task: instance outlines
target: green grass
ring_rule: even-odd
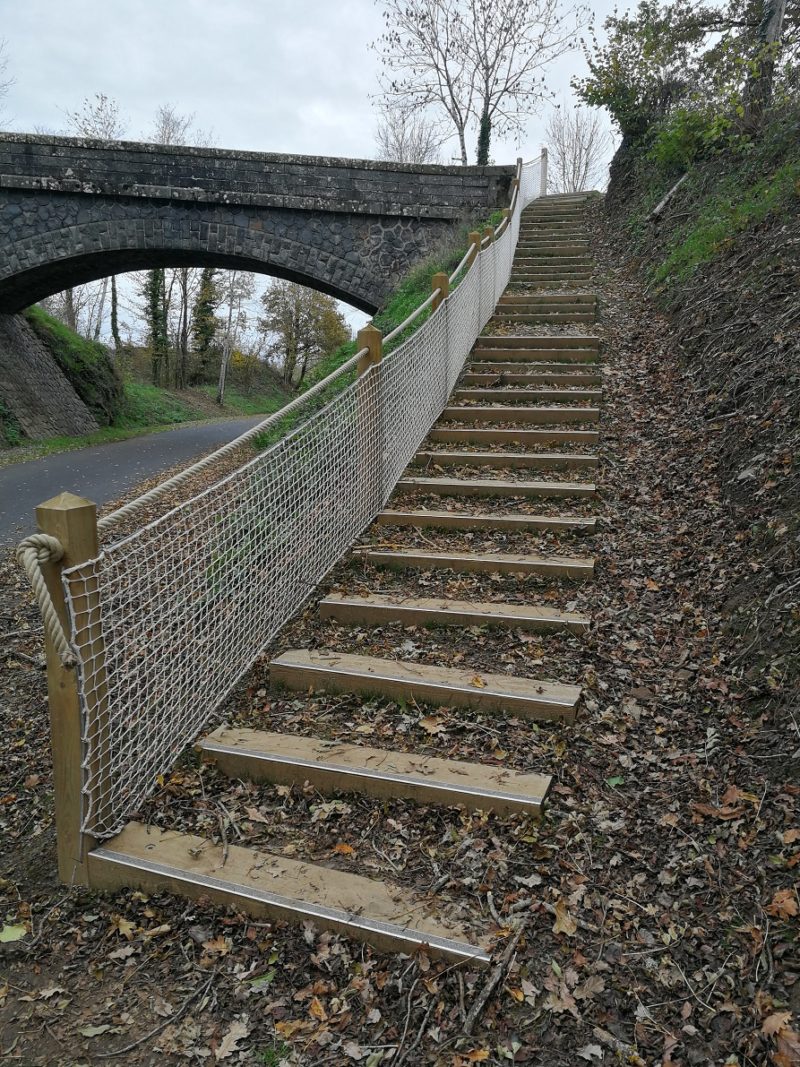
[[[800,161],[790,161],[769,175],[743,188],[733,173],[721,192],[708,198],[688,225],[678,231],[676,242],[664,261],[654,272],[655,282],[663,284],[684,280],[699,266],[712,260],[739,234],[763,222],[769,216],[787,211],[800,199]]]
[[[278,392],[268,394],[246,395],[226,387],[224,400],[226,409],[245,416],[261,414],[269,414],[278,410],[287,403],[291,396],[288,390],[285,394]],[[201,387],[201,391],[212,401],[216,398],[217,386],[210,385]]]
[[[123,386],[106,347],[99,343],[85,339],[51,316],[39,304],[25,309],[24,316],[34,331],[44,343],[80,398],[92,413],[99,424],[105,426],[113,424],[121,413],[124,400]]]
[[[120,413],[115,422],[115,429],[138,429],[175,424],[198,419],[198,413],[192,410],[190,406],[171,393],[152,385],[129,382],[124,385],[124,396]]]

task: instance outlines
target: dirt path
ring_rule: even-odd
[[[312,605],[282,636],[278,649],[319,645],[419,660],[464,660],[495,671],[519,668],[582,683],[588,693],[580,719],[568,728],[476,715],[427,714],[418,707],[344,697],[271,698],[265,657],[223,709],[228,722],[334,738],[363,735],[369,743],[548,772],[558,779],[543,823],[349,796],[333,800],[308,790],[233,783],[188,755],[142,814],[160,825],[181,826],[384,878],[430,892],[462,919],[494,926],[500,951],[521,918],[528,924],[511,967],[491,997],[471,1038],[463,1037],[463,1021],[486,976],[416,958],[385,955],[318,931],[250,921],[202,902],[192,906],[167,895],[66,893],[55,884],[43,677],[34,662],[7,659],[3,701],[0,824],[6,849],[0,869],[3,915],[10,926],[31,922],[31,935],[0,947],[0,1063],[37,1065],[128,1064],[431,1064],[464,1067],[473,1063],[574,1067],[579,1064],[786,1066],[797,1061],[786,1013],[798,1007],[796,866],[800,860],[797,783],[789,757],[799,737],[777,732],[766,705],[755,711],[741,682],[736,635],[722,624],[731,576],[749,565],[724,510],[715,470],[703,460],[706,428],[661,321],[649,311],[636,278],[604,262],[602,230],[598,227],[605,369],[600,482],[603,527],[591,544],[599,565],[594,583],[558,591],[554,602],[592,615],[590,634],[516,637],[485,631],[345,630],[320,622]],[[492,575],[445,578],[423,573],[384,579],[414,595],[502,597],[542,590]],[[350,558],[335,571],[329,588],[376,587],[376,576]],[[21,604],[3,621],[10,631],[35,615]],[[35,637],[20,650],[36,658]],[[544,542],[529,534],[530,551]]]

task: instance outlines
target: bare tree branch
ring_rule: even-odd
[[[599,112],[581,108],[571,108],[565,103],[555,108],[548,119],[546,129],[550,160],[549,177],[553,192],[564,193],[574,193],[605,185],[607,180],[607,166],[613,144],[611,136],[604,127]]]
[[[436,163],[440,161],[440,149],[446,138],[440,124],[429,121],[423,114],[419,114],[401,105],[384,106],[381,110],[375,136],[379,159],[389,161],[407,163]]]

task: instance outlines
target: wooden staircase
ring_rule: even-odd
[[[591,622],[584,614],[543,603],[514,603],[397,594],[376,589],[382,572],[482,574],[523,576],[545,595],[550,587],[592,579],[593,557],[536,545],[542,537],[594,534],[598,435],[602,382],[598,339],[587,331],[598,316],[596,295],[576,290],[592,276],[584,220],[585,196],[539,198],[525,210],[510,284],[448,403],[389,502],[352,556],[353,587],[329,592],[319,603],[320,616],[332,626],[366,629],[389,625],[466,627],[487,626],[552,635],[585,633]],[[432,954],[485,967],[490,961],[490,940],[443,919],[434,896],[422,898],[406,889],[318,865],[131,823],[122,833],[90,854],[93,884],[170,890],[235,904],[247,913],[316,923],[385,949],[406,952],[423,947]],[[397,751],[245,729],[217,729],[198,743],[202,756],[232,778],[285,784],[309,784],[319,791],[478,808],[502,818],[515,813],[541,815],[550,785],[549,775]],[[465,717],[477,712],[522,719],[574,721],[581,699],[580,687],[550,678],[546,667],[520,675],[356,654],[322,648],[289,648],[270,663],[271,685],[288,691],[354,694],[441,708]],[[487,548],[487,540],[524,537],[524,552]],[[424,542],[386,545],[386,529],[413,539],[425,530]],[[469,551],[454,550],[444,539],[480,536]]]

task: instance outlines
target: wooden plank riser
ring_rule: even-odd
[[[453,392],[451,399],[458,402],[469,401],[484,401],[490,403],[516,404],[537,403],[566,403],[584,401],[599,403],[602,398],[600,391],[575,388],[563,390],[555,389],[536,389],[520,386],[516,388],[482,388],[458,389]]]
[[[443,467],[487,467],[500,469],[560,470],[569,469],[595,469],[599,463],[599,458],[593,455],[567,454],[562,456],[528,455],[517,453],[501,453],[471,452],[452,453],[428,451],[418,453],[411,462],[415,466],[433,465]]]
[[[568,561],[519,559],[500,560],[493,558],[466,555],[462,558],[435,554],[367,551],[360,554],[360,558],[374,566],[400,571],[409,570],[450,570],[457,573],[493,573],[556,578],[577,582],[589,580],[593,577],[593,568],[590,563],[573,564]]]
[[[215,764],[223,773],[232,778],[291,786],[309,784],[323,793],[355,793],[386,800],[401,798],[424,804],[458,805],[505,815],[520,813],[540,817],[550,782],[550,777],[505,773],[506,785],[501,785],[503,770],[465,762],[421,757],[370,748],[342,745],[337,747],[349,760],[336,761],[336,745],[330,745],[331,755],[306,759],[303,754],[293,754],[279,735],[261,735],[283,742],[280,752],[264,751],[264,744],[252,744],[258,737],[258,731],[231,731],[219,730],[199,745],[204,759]],[[323,746],[299,737],[294,746],[313,753]],[[462,774],[462,782],[453,781],[453,770]],[[354,762],[360,757],[361,766]]]
[[[356,603],[345,600],[325,600],[320,603],[320,614],[323,619],[334,621],[342,625],[362,626],[367,625],[384,626],[395,622],[410,627],[476,627],[485,626],[491,628],[521,629],[527,632],[546,633],[570,632],[578,634],[586,632],[590,624],[588,618],[569,613],[563,613],[561,618],[536,617],[533,609],[526,609],[531,614],[528,618],[512,614],[501,614],[487,615],[480,604],[468,610],[450,605],[446,608],[436,607],[423,608],[417,605]],[[503,605],[492,605],[499,609]]]
[[[294,691],[320,691],[339,694],[353,693],[370,698],[381,697],[396,701],[427,704],[432,706],[487,713],[504,712],[508,714],[531,719],[559,720],[570,723],[575,721],[575,709],[566,709],[547,700],[539,701],[519,698],[508,694],[489,693],[484,689],[475,688],[472,692],[455,690],[449,686],[380,677],[345,675],[319,668],[311,672],[301,673],[273,664],[270,669],[272,684]]]
[[[519,405],[521,406],[481,408],[465,406],[445,408],[441,417],[441,421],[458,421],[466,423],[492,422],[499,423],[505,422],[514,423],[548,425],[556,425],[564,423],[591,423],[599,421],[600,414],[598,408],[549,408]]]
[[[547,349],[579,349],[592,348],[599,351],[600,345],[600,339],[595,336],[578,334],[576,335],[546,335],[542,336],[516,335],[482,335],[477,338],[474,347],[479,348],[522,348],[530,350]]]
[[[88,858],[92,889],[116,892],[125,887],[150,893],[166,891],[191,900],[204,899],[235,908],[253,917],[297,923],[311,921],[317,926],[370,944],[385,952],[413,952],[426,943],[431,954],[449,960],[486,967],[490,961],[487,950],[390,921],[370,917],[368,913],[380,893],[385,901],[387,890],[380,882],[255,851],[235,845],[228,846],[226,858],[221,846],[215,846],[201,837],[151,829],[152,851],[128,846],[125,836],[138,825],[132,824],[118,836],[92,852]],[[391,890],[391,900],[396,900],[398,917],[407,916],[410,921],[415,911],[422,917],[421,900],[399,888]],[[349,886],[353,897],[353,907],[336,907],[325,903],[326,898],[336,899],[339,886],[344,890],[340,895],[347,899]],[[301,891],[288,895],[281,894],[280,888],[287,883]],[[304,889],[314,890],[320,901],[303,899]],[[273,878],[274,869],[284,873],[284,877]],[[428,926],[428,921],[421,918],[419,924]],[[355,906],[360,899],[361,915]]]
[[[478,530],[489,532],[504,530],[522,532],[534,530],[558,533],[577,533],[591,535],[596,531],[596,520],[579,517],[559,516],[515,516],[492,514],[473,514],[429,511],[403,512],[388,509],[378,514],[375,521],[380,525],[433,529]]]
[[[478,445],[499,444],[523,445],[533,448],[556,444],[575,443],[588,447],[595,447],[599,440],[599,431],[585,430],[499,429],[482,427],[452,428],[436,426],[432,428],[428,435],[428,440],[446,443],[466,443]]]
[[[489,481],[481,484],[464,480],[459,484],[456,478],[449,485],[445,479],[402,478],[397,484],[396,491],[407,493],[411,492],[424,493],[430,495],[468,498],[474,497],[490,499],[508,498],[533,499],[595,499],[598,494],[594,484],[578,485],[571,483],[552,483],[534,486],[524,482],[514,483],[499,482],[495,485]]]
[[[499,385],[529,386],[533,385],[552,386],[602,386],[603,380],[602,375],[577,373],[565,374],[558,371],[535,373],[515,373],[514,364],[498,364],[496,368],[484,370],[470,370],[462,377],[463,385],[488,387]]]

